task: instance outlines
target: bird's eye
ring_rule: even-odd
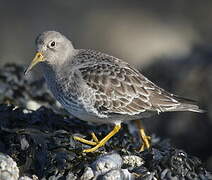
[[[54,48],[56,44],[55,41],[51,41],[49,44],[50,49],[51,48]]]

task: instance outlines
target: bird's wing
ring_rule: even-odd
[[[90,87],[94,90],[96,99],[95,108],[104,112],[109,113],[129,114],[132,115],[138,114],[147,110],[154,111],[164,111],[164,108],[172,108],[180,103],[173,97],[173,95],[165,91],[154,84],[145,77],[137,70],[133,68],[127,63],[121,60],[105,54],[96,54],[92,51],[92,53],[86,53],[86,65],[79,68],[79,72],[80,71],[84,80],[87,84]]]

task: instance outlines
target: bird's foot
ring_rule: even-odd
[[[99,141],[95,134],[95,133],[92,132],[92,134],[91,132],[92,140],[87,140],[83,138],[76,136],[72,137],[75,139],[73,140],[76,140],[82,143],[95,146],[96,145],[100,142]]]
[[[143,143],[139,150],[139,152],[141,152],[145,150],[145,149],[149,149],[151,145],[151,137],[146,135],[143,125],[142,125],[140,120],[136,120],[136,123],[139,129],[139,133]]]
[[[144,135],[146,136],[141,136],[141,138],[143,142],[142,146],[140,147],[139,152],[141,152],[145,150],[145,149],[149,149],[150,148],[150,144],[151,138],[152,137],[148,136]]]
[[[106,142],[120,130],[121,126],[122,125],[116,125],[112,131],[106,136],[101,140],[99,141],[95,134],[93,133],[91,133],[92,137],[92,140],[91,141],[78,137],[75,136],[74,139],[83,143],[86,144],[94,146],[95,147],[83,150],[83,152],[89,153],[87,152],[93,152],[97,150],[99,148],[105,145]]]

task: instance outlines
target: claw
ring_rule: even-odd
[[[87,152],[93,152],[97,150],[99,148],[105,145],[108,140],[112,137],[120,130],[121,126],[119,123],[118,125],[116,125],[112,131],[106,136],[101,140],[99,141],[95,134],[93,133],[91,133],[92,137],[92,140],[95,140],[93,141],[89,141],[79,137],[74,137],[74,139],[81,142],[85,144],[92,145],[95,147],[83,150],[83,152],[89,153]]]
[[[96,135],[94,135],[96,134],[92,132],[91,135],[92,135],[92,139],[97,143],[99,143],[99,141]]]
[[[140,149],[139,148],[139,152],[141,152],[145,150],[145,149],[149,149],[151,145],[151,137],[146,135],[145,132],[145,131],[140,121],[138,119],[136,122],[139,129],[140,136],[142,140],[143,143]]]

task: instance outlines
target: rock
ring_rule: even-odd
[[[77,180],[77,177],[71,172],[70,171],[66,177],[66,180]]]
[[[24,109],[6,105],[0,105],[0,138],[1,150],[15,158],[18,163],[22,165],[22,173],[25,173],[32,169],[39,179],[58,179],[63,177],[79,179],[90,179],[101,178],[118,177],[128,179],[138,178],[141,179],[150,179],[159,178],[163,179],[170,178],[171,176],[179,178],[182,177],[187,178],[191,177],[204,178],[208,179],[212,178],[211,174],[205,170],[200,160],[194,157],[188,155],[184,151],[174,148],[168,140],[161,141],[157,141],[150,150],[140,153],[134,149],[128,149],[124,146],[120,147],[119,141],[127,131],[126,126],[122,126],[124,130],[117,134],[105,148],[93,153],[84,154],[81,149],[87,146],[74,141],[71,137],[77,132],[79,134],[89,134],[89,130],[92,129],[96,132],[105,132],[98,126],[92,126],[82,122],[59,115],[48,109],[43,107],[35,111],[30,111],[26,114]],[[118,151],[114,152],[107,151],[108,146],[111,146]],[[127,141],[132,144],[137,141],[135,137]],[[110,129],[106,129],[104,136]]]
[[[83,174],[80,178],[82,180],[89,180],[93,179],[95,175],[94,176],[94,172],[91,167],[86,167]]]
[[[95,175],[102,174],[104,174],[112,169],[120,169],[122,165],[122,159],[120,155],[116,153],[110,153],[108,154],[100,156],[92,165],[91,165]]]
[[[23,176],[18,179],[19,180],[36,180],[34,179],[33,179],[27,176]]]
[[[116,153],[109,153],[101,156],[95,161],[89,166],[91,167],[86,167],[84,172],[80,179],[83,180],[99,179],[106,180],[129,180],[134,179],[134,175],[133,175],[126,169],[121,169],[121,168],[123,161],[120,155]]]
[[[127,156],[123,156],[123,164],[129,167],[134,168],[138,167],[144,164],[144,160],[140,157],[135,155],[125,155]]]
[[[103,175],[100,179],[105,180],[134,180],[135,178],[135,176],[126,169],[113,169]]]
[[[3,180],[18,180],[19,176],[19,170],[15,161],[10,157],[9,156],[2,153],[0,153],[0,179]]]
[[[34,110],[36,110],[40,108],[41,106],[41,104],[40,104],[35,101],[29,100],[26,105],[27,109]]]
[[[17,105],[23,107],[27,107],[28,109],[37,110],[40,106],[45,105],[57,111],[60,109],[60,106],[55,100],[47,88],[46,85],[43,80],[39,80],[31,78],[25,77],[24,74],[24,68],[25,67],[14,64],[6,64],[5,66],[0,68],[0,102]]]

